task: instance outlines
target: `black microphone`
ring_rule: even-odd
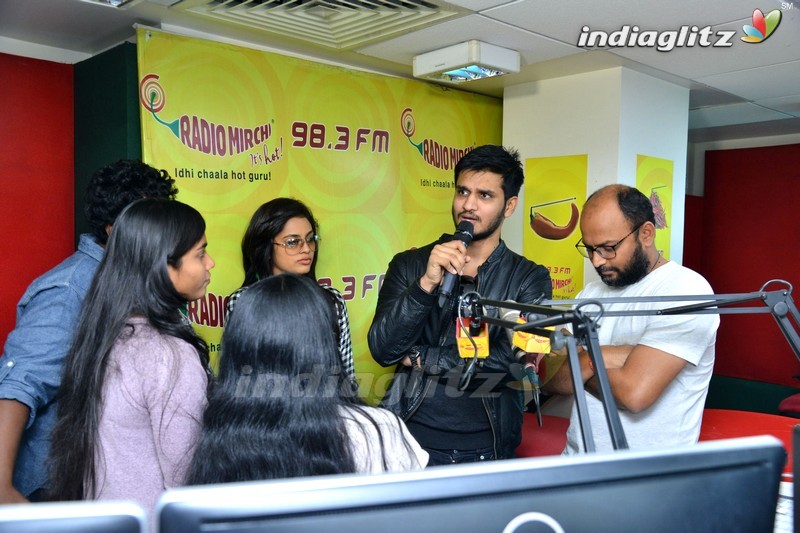
[[[438,304],[442,308],[452,293],[456,283],[457,275],[445,270],[443,281],[439,290],[439,297]],[[465,246],[469,246],[473,239],[473,235],[474,227],[472,223],[468,221],[460,221],[453,236],[454,238],[463,242]]]

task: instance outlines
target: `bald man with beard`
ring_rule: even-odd
[[[603,359],[629,447],[634,450],[695,444],[699,437],[702,414],[714,363],[714,350],[719,316],[685,314],[669,316],[606,316],[599,320],[598,335]],[[601,279],[587,285],[578,295],[577,299],[713,294],[711,287],[701,275],[663,257],[655,245],[655,218],[650,200],[637,189],[623,185],[611,185],[594,192],[584,205],[580,222],[582,238],[575,247],[590,261]],[[584,383],[589,415],[597,451],[608,451],[613,449],[596,378],[585,349],[580,349],[579,356],[581,378]],[[545,387],[548,392],[564,395],[574,394],[569,364],[565,363]],[[581,453],[583,440],[576,405],[573,404],[565,454]],[[664,302],[604,304],[605,311],[664,308]]]

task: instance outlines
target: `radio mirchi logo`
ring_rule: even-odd
[[[748,43],[759,43],[764,41],[771,36],[780,23],[782,15],[780,10],[776,9],[772,10],[765,16],[763,12],[759,9],[755,9],[752,15],[752,25],[744,25],[743,30],[746,35],[740,38],[742,41]]]

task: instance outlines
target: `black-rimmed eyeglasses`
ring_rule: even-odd
[[[615,243],[610,245],[604,245],[595,247],[587,245],[582,242],[582,238],[576,243],[575,247],[581,255],[589,259],[591,259],[594,253],[604,259],[613,259],[616,255],[616,250],[622,243],[628,237],[637,231],[643,224],[639,224],[630,232],[621,239]]]
[[[288,255],[297,255],[303,250],[303,242],[307,244],[311,252],[315,252],[319,241],[319,236],[315,234],[307,237],[305,239],[297,237],[288,238],[281,242],[276,241],[272,244],[283,246]]]

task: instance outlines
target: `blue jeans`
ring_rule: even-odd
[[[474,450],[441,450],[428,448],[424,448],[429,454],[429,459],[428,466],[432,466],[489,461],[495,459],[493,447]]]

